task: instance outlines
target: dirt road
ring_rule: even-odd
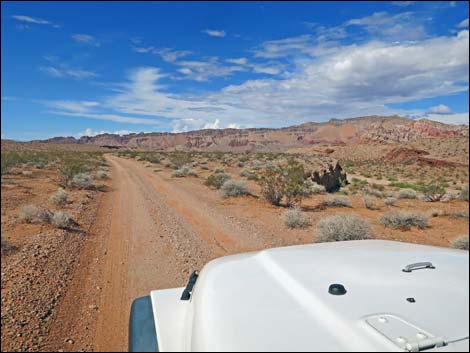
[[[179,184],[154,172],[133,160],[107,156],[111,169],[112,189],[104,196],[95,225],[91,232],[89,249],[84,251],[82,273],[78,273],[68,296],[58,317],[58,322],[71,322],[64,317],[74,315],[83,319],[78,323],[61,326],[61,336],[68,329],[75,344],[69,349],[76,349],[78,343],[87,348],[99,351],[125,351],[127,347],[127,333],[130,304],[133,299],[148,294],[151,290],[185,285],[190,273],[195,269],[199,269],[211,259],[231,253],[260,249],[284,244],[272,234],[277,230],[266,228],[262,223],[256,224],[247,219],[248,215],[234,215],[230,201],[222,205],[219,197],[215,197],[199,182],[188,185],[186,181]],[[85,315],[83,311],[96,306],[96,314]]]

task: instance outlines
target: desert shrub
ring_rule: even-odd
[[[261,161],[257,160],[254,160],[251,164],[251,169],[253,170],[257,170],[255,171],[259,170],[264,167],[264,165]]]
[[[388,212],[380,217],[379,220],[382,225],[386,227],[397,229],[409,230],[413,226],[423,229],[427,227],[428,223],[428,217],[422,214],[413,213],[409,212]]]
[[[290,228],[301,228],[306,227],[310,224],[309,223],[308,219],[304,212],[301,211],[299,207],[295,207],[287,210],[283,213],[282,218],[285,225]]]
[[[158,154],[156,154],[150,153],[145,155],[141,158],[151,163],[154,163],[159,164],[161,161],[161,156]]]
[[[456,249],[465,250],[469,250],[469,236],[465,235],[460,237],[459,237],[452,241],[451,246]]]
[[[393,197],[388,197],[384,202],[386,206],[394,206],[396,204],[397,200],[397,198]]]
[[[217,172],[207,177],[206,181],[203,183],[207,186],[213,187],[217,189],[220,189],[225,182],[231,178],[230,175],[227,174],[223,172]]]
[[[284,165],[272,165],[268,166],[261,172],[257,181],[258,184],[261,188],[263,196],[271,203],[278,206],[284,197],[287,205],[291,205],[301,202],[302,198],[320,190],[315,184],[305,178],[306,174],[302,163],[293,159],[289,159]]]
[[[320,220],[317,225],[317,241],[320,242],[344,241],[351,240],[356,240],[371,239],[371,226],[366,220],[356,215],[339,214]]]
[[[216,167],[218,168],[215,168],[214,173],[223,173],[225,172],[224,168],[220,167]]]
[[[384,198],[385,196],[383,192],[379,190],[372,188],[367,188],[363,191],[368,195],[371,195],[376,197],[379,198]]]
[[[417,198],[417,194],[415,190],[407,188],[405,189],[403,189],[399,190],[396,196],[400,199],[415,199]]]
[[[365,207],[368,209],[372,210],[376,210],[380,208],[376,200],[376,199],[373,198],[367,195],[363,197],[363,199]]]
[[[49,223],[52,215],[50,211],[44,208],[33,205],[26,205],[21,207],[18,215],[20,220],[27,223]]]
[[[440,185],[435,184],[431,184],[426,186],[423,191],[425,200],[429,202],[436,202],[441,201],[446,194],[446,191],[444,187]]]
[[[240,176],[246,177],[249,180],[257,180],[257,178],[258,178],[256,173],[248,169],[243,169],[240,174]]]
[[[307,190],[307,194],[305,195],[317,194],[321,194],[326,193],[326,190],[324,186],[316,183],[311,180],[312,179],[307,179],[304,183],[304,190]]]
[[[50,196],[49,201],[55,205],[61,207],[65,206],[67,204],[68,200],[68,194],[63,188],[59,188],[56,193]]]
[[[249,194],[249,192],[245,182],[241,181],[232,180],[228,180],[220,187],[222,197],[226,198],[227,197],[236,197]]]
[[[464,186],[459,195],[459,198],[460,200],[469,202],[469,185],[465,185],[467,186]]]
[[[184,166],[174,171],[171,175],[173,177],[181,177],[192,176],[196,176],[197,174],[191,168]]]
[[[324,206],[337,207],[352,207],[352,204],[348,196],[337,195],[339,196],[327,196],[324,201],[323,199],[322,205]]]
[[[468,219],[469,217],[469,213],[467,212],[458,212],[451,214],[451,217],[457,219]]]
[[[51,223],[55,226],[59,228],[65,228],[69,227],[72,221],[70,215],[64,212],[60,211],[56,212],[52,215]]]
[[[88,173],[80,173],[75,175],[70,183],[72,187],[80,189],[92,189],[94,186],[94,179],[92,175]]]
[[[98,170],[97,173],[97,178],[100,179],[107,179],[109,177],[107,172],[103,170]]]
[[[1,239],[1,253],[2,255],[7,254],[14,252],[18,250],[18,247],[14,245],[7,240],[5,240],[2,236]]]
[[[77,161],[68,161],[63,163],[59,169],[60,175],[60,180],[59,182],[62,187],[66,187],[71,185],[73,180],[76,175],[85,173],[87,170],[87,166],[83,162]]]
[[[170,154],[169,159],[172,164],[178,169],[182,168],[183,166],[192,162],[191,156],[189,153],[181,151],[177,151]]]

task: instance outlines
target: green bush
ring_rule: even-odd
[[[284,197],[286,201],[286,204],[290,206],[296,203],[300,203],[303,198],[315,192],[320,192],[316,185],[304,177],[306,175],[303,164],[294,159],[290,158],[284,165],[271,165],[265,168],[260,174],[257,181],[258,184],[261,188],[263,196],[271,203],[275,205],[279,205]]]
[[[204,183],[206,186],[213,187],[217,189],[220,189],[224,183],[230,179],[232,178],[227,173],[221,172],[216,172],[207,177],[206,181]]]
[[[182,167],[187,164],[191,163],[192,161],[191,156],[188,152],[178,151],[170,154],[169,159],[174,166],[178,169]]]

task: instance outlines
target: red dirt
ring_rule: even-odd
[[[468,211],[468,203],[457,201],[432,204],[414,200],[399,200],[394,207],[380,206],[380,210],[369,210],[364,207],[362,197],[350,196],[354,208],[330,208],[318,207],[325,195],[315,195],[301,204],[313,226],[305,229],[287,229],[280,218],[285,208],[272,206],[259,197],[259,191],[253,181],[247,184],[254,195],[231,199],[222,199],[217,191],[204,186],[202,177],[171,178],[171,170],[159,168],[158,173],[134,160],[107,156],[110,165],[111,189],[101,198],[95,220],[89,231],[84,245],[77,249],[79,256],[73,277],[54,314],[46,342],[41,348],[47,350],[80,351],[125,351],[127,347],[127,327],[131,301],[139,296],[148,295],[150,290],[184,286],[190,273],[196,269],[200,269],[210,260],[224,255],[273,247],[315,242],[315,224],[324,217],[339,213],[356,213],[369,220],[374,229],[376,238],[446,246],[456,237],[468,233],[468,219],[454,219],[448,216],[441,216],[430,219],[430,228],[423,230],[413,229],[409,231],[390,230],[381,226],[378,221],[379,216],[389,210],[412,210],[424,213],[436,208],[449,215],[457,212]],[[234,168],[226,168],[233,176],[240,172]],[[2,331],[2,351],[4,343],[4,336]],[[210,171],[201,171],[202,176]],[[3,306],[2,302],[2,327],[3,323]]]

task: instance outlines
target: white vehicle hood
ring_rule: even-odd
[[[394,351],[405,350],[405,343],[423,342],[436,340],[451,343],[439,350],[468,350],[469,316],[469,263],[468,252],[450,249],[386,241],[373,240],[307,245],[273,249],[251,254],[231,256],[215,260],[205,266],[198,279],[190,302],[181,302],[176,317],[182,324],[174,324],[176,337],[158,337],[164,347],[169,340],[177,340],[167,347],[189,351]],[[430,260],[436,269],[420,269],[407,273],[401,270],[408,264]],[[336,283],[342,284],[347,292],[343,295],[333,295],[328,292],[329,286]],[[158,291],[152,294],[158,327],[165,324],[165,318],[159,323],[159,308]],[[413,298],[414,303],[406,299]]]

